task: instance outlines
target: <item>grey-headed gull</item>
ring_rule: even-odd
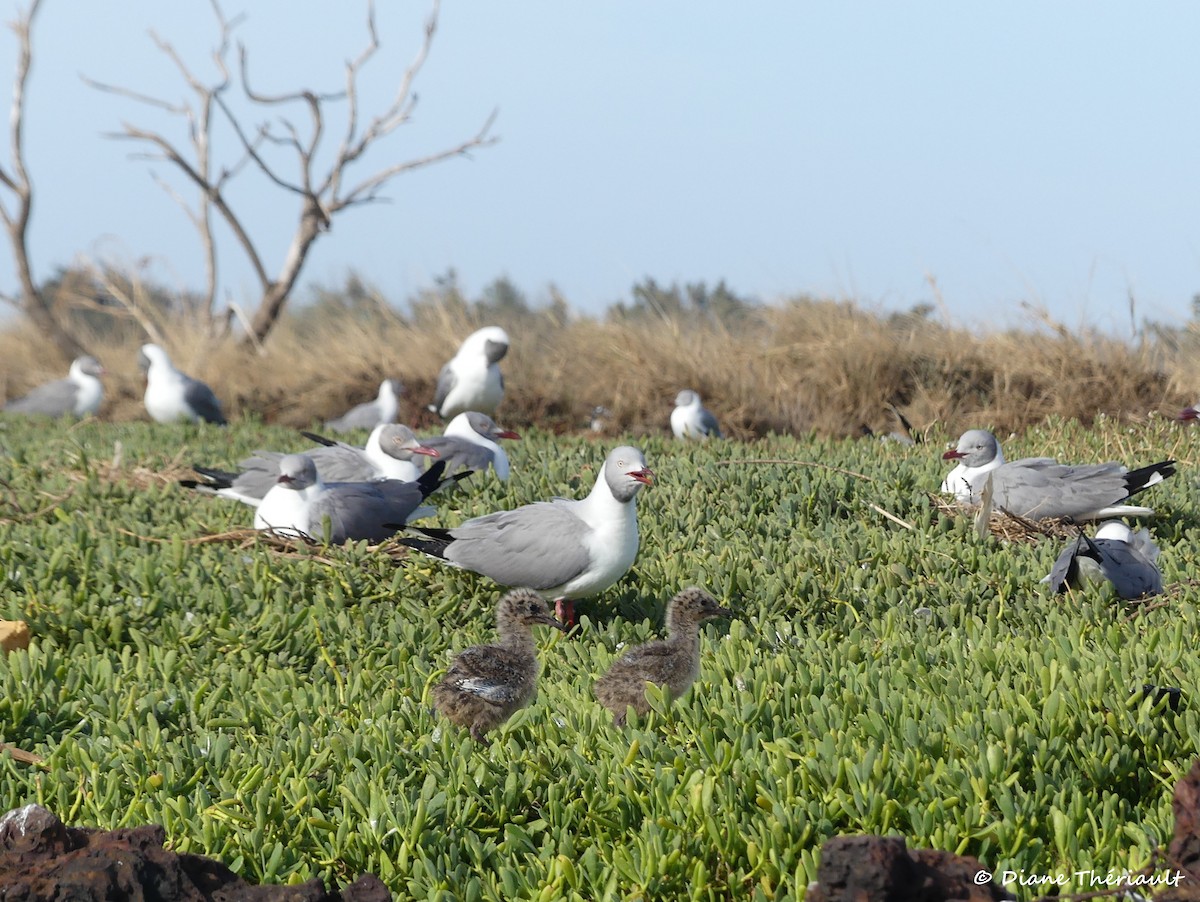
[[[221,425],[227,422],[217,398],[209,386],[177,370],[164,350],[156,344],[146,344],[141,347],[139,355],[139,365],[146,371],[147,385],[144,396],[144,404],[147,411],[154,420],[160,423],[175,423],[181,421],[197,422],[201,421]]]
[[[454,417],[447,426],[442,436],[433,436],[422,440],[425,446],[437,452],[437,456],[445,462],[447,475],[463,469],[481,472],[490,466],[499,480],[506,481],[511,471],[507,454],[498,443],[499,439],[520,439],[519,433],[499,427],[488,415],[475,411],[467,411]]]
[[[314,462],[323,480],[341,483],[373,482],[388,479],[412,483],[420,477],[422,470],[413,460],[413,455],[436,457],[438,452],[420,442],[409,427],[401,424],[390,424],[375,427],[363,449],[345,443],[331,441],[309,433],[302,433],[320,445],[305,452]],[[256,506],[278,481],[280,461],[286,452],[259,450],[240,462],[238,472],[232,472],[200,466],[193,467],[200,479],[179,481],[183,486]]]
[[[1132,470],[1117,462],[1082,465],[1064,465],[1051,458],[1028,458],[1006,463],[998,441],[990,431],[975,429],[963,433],[955,448],[944,453],[942,458],[959,462],[943,481],[941,491],[954,494],[960,502],[979,503],[986,481],[991,480],[993,509],[1032,519],[1069,517],[1078,520],[1091,520],[1122,516],[1149,516],[1154,512],[1149,508],[1121,504],[1126,499],[1174,474],[1174,460],[1167,460]]]
[[[678,439],[706,439],[711,437],[722,438],[722,434],[715,416],[703,406],[699,393],[692,390],[682,390],[676,395],[675,406],[670,417],[670,423],[674,436]]]
[[[642,453],[634,447],[620,446],[609,453],[590,494],[582,500],[557,498],[477,517],[451,529],[411,528],[419,535],[402,537],[400,542],[459,567],[484,575],[503,586],[532,588],[545,598],[555,598],[558,618],[573,623],[571,600],[596,594],[615,584],[631,567],[640,548],[635,501],[641,488],[653,484],[653,475]]]
[[[397,379],[384,379],[374,400],[357,405],[340,417],[326,422],[325,428],[340,434],[359,428],[373,429],[380,425],[394,423],[399,413],[399,397],[403,391],[402,383]]]
[[[493,416],[503,396],[503,380],[498,364],[509,350],[509,337],[503,328],[493,326],[479,329],[465,339],[454,357],[443,366],[439,374],[434,401],[429,409],[446,419],[466,411],[479,411]]]
[[[393,535],[409,519],[427,515],[419,506],[442,482],[442,466],[436,463],[416,482],[389,480],[366,483],[324,483],[312,458],[304,454],[292,454],[280,458],[276,485],[264,496],[255,513],[254,528],[293,537],[310,537],[336,544],[363,539],[379,542]]]
[[[1157,564],[1159,550],[1145,529],[1134,531],[1121,521],[1110,521],[1101,525],[1093,540],[1081,535],[1060,554],[1048,576],[1043,579],[1057,593],[1066,592],[1068,588],[1081,588],[1086,584],[1108,580],[1121,598],[1128,600],[1162,593],[1162,576]]]
[[[79,417],[94,415],[99,409],[103,399],[103,387],[100,377],[106,372],[93,356],[80,356],[72,362],[67,377],[37,386],[25,395],[7,403],[3,409],[8,413],[54,417],[73,415]]]
[[[469,728],[472,739],[486,742],[485,734],[501,724],[536,697],[536,681],[539,669],[531,629],[533,625],[542,624],[565,630],[565,626],[551,615],[545,600],[532,590],[522,588],[511,591],[502,597],[497,607],[497,623],[498,643],[467,648],[458,654],[443,678],[432,690],[435,708],[455,724]]]
[[[663,687],[670,702],[685,693],[699,676],[700,643],[699,634],[701,623],[708,618],[735,616],[733,611],[720,605],[706,590],[693,586],[682,591],[669,601],[666,616],[667,639],[649,642],[628,650],[595,682],[594,691],[598,700],[613,713],[615,726],[625,725],[627,708],[631,707],[640,715],[648,714],[650,707],[645,691],[647,682]]]

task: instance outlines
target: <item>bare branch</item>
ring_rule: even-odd
[[[81,74],[80,79],[88,86],[99,91],[125,97],[146,105],[174,114],[186,114],[188,107],[182,103],[176,104],[123,87],[101,82]]]

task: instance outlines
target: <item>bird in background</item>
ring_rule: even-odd
[[[340,417],[325,422],[325,429],[341,434],[357,429],[373,429],[379,426],[395,423],[399,412],[399,399],[404,390],[400,379],[385,379],[381,382],[377,397],[371,401],[356,405]]]
[[[103,385],[100,378],[106,372],[97,359],[91,356],[80,356],[72,362],[67,377],[37,386],[21,397],[8,402],[3,409],[6,413],[52,417],[74,416],[83,417],[97,414],[103,400]]]
[[[497,441],[502,439],[515,440],[520,439],[520,435],[514,431],[501,428],[487,415],[477,411],[468,411],[456,415],[446,427],[442,436],[432,436],[422,440],[424,445],[435,452],[438,457],[445,462],[447,475],[466,469],[481,473],[490,467],[499,481],[506,481],[510,473],[509,457]]]
[[[1161,574],[1157,562],[1160,552],[1146,529],[1132,530],[1123,522],[1114,520],[1102,524],[1092,540],[1082,533],[1058,557],[1049,575],[1042,579],[1057,593],[1065,593],[1069,588],[1078,589],[1107,580],[1122,599],[1131,600],[1147,595],[1161,594],[1163,587]]]
[[[1121,504],[1133,495],[1161,482],[1175,473],[1174,460],[1166,460],[1130,471],[1118,462],[1066,466],[1051,458],[1027,458],[1006,463],[999,442],[991,432],[975,428],[962,434],[954,449],[944,452],[943,459],[959,461],[942,483],[941,492],[954,494],[959,502],[980,504],[987,481],[991,482],[992,508],[1027,518],[1072,518],[1080,521],[1123,516],[1148,516],[1154,514],[1151,508]]]
[[[536,696],[536,682],[539,670],[531,627],[540,624],[565,631],[566,627],[552,616],[545,600],[532,590],[520,588],[503,595],[497,606],[497,643],[470,647],[457,655],[444,677],[432,690],[436,710],[452,722],[469,730],[473,740],[486,743],[486,734],[506,721],[519,709],[530,703]]]
[[[411,527],[415,535],[402,537],[399,542],[454,565],[483,575],[503,586],[531,588],[543,597],[555,600],[556,616],[570,624],[574,623],[573,599],[595,595],[616,583],[631,567],[640,548],[635,501],[642,487],[653,485],[653,475],[639,449],[622,445],[609,453],[588,497],[578,500],[557,498],[476,517],[450,529]]]
[[[444,418],[450,418],[467,411],[478,411],[493,417],[503,397],[503,378],[498,365],[509,350],[509,337],[503,328],[493,326],[479,329],[465,339],[454,357],[443,366],[439,374],[434,401],[428,409]]]
[[[636,646],[623,653],[595,683],[594,691],[598,701],[613,713],[615,726],[624,726],[629,706],[639,715],[646,715],[651,708],[645,692],[648,682],[661,687],[672,702],[686,692],[699,675],[700,646],[699,636],[701,623],[709,618],[734,616],[733,611],[720,605],[706,590],[693,586],[683,590],[669,602],[666,614],[667,638]]]
[[[254,528],[292,537],[322,539],[334,544],[365,539],[376,542],[391,537],[407,520],[429,515],[433,509],[421,507],[422,502],[442,484],[442,465],[436,464],[415,482],[384,480],[368,483],[323,483],[311,456],[293,453],[280,458],[276,484],[263,498],[255,511]]]
[[[673,434],[678,439],[692,439],[723,438],[722,434],[715,416],[703,406],[700,395],[692,390],[686,389],[679,392],[675,399],[675,407],[671,414],[670,421]]]
[[[177,370],[164,350],[156,344],[144,344],[139,351],[139,366],[146,372],[147,384],[144,396],[144,406],[151,417],[159,423],[196,422],[201,421],[225,426],[227,421],[222,411],[220,403],[209,386]]]

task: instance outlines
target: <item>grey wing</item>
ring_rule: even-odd
[[[1056,593],[1065,593],[1068,588],[1077,587],[1078,567],[1077,558],[1083,539],[1077,539],[1062,551],[1056,560],[1049,575],[1045,579],[1049,584],[1052,591]]]
[[[61,379],[38,386],[22,397],[5,404],[4,411],[14,413],[51,416],[62,416],[73,412],[77,393],[77,386],[69,379]]]
[[[539,502],[509,511],[504,511],[471,520],[449,531],[455,540],[446,549],[446,559],[486,576],[503,585],[545,590],[566,583],[587,569],[591,562],[585,540],[591,529],[570,509],[578,502],[570,501]]]
[[[435,412],[439,412],[447,396],[453,389],[457,382],[457,375],[454,370],[451,362],[447,362],[440,370],[433,403],[430,408]]]
[[[184,399],[185,403],[204,421],[224,426],[227,422],[221,408],[220,403],[209,386],[204,383],[185,376]]]
[[[305,452],[312,458],[324,483],[347,483],[370,482],[381,478],[381,474],[361,449],[340,442],[333,445],[316,447]]]
[[[1115,463],[1084,466],[1053,464],[1018,465],[1014,463],[1001,466],[992,473],[995,506],[1021,516],[1037,518],[1079,516],[1122,501],[1127,495],[1124,483],[1124,468]]]
[[[326,428],[339,432],[346,432],[354,429],[363,428],[369,429],[373,428],[379,423],[380,417],[379,405],[374,401],[358,404],[341,417],[326,422]]]
[[[723,437],[716,418],[709,410],[702,408],[700,414],[700,423],[702,431],[707,435],[719,438]]]
[[[415,512],[423,499],[421,489],[417,484],[390,480],[377,483],[330,483],[325,486],[326,492],[313,505],[311,512],[314,529],[319,533],[323,527],[315,525],[322,523],[325,517],[329,517],[330,541],[335,544],[364,539],[377,542],[392,537]]]
[[[1162,593],[1162,577],[1158,568],[1125,542],[1112,539],[1097,539],[1093,541],[1101,553],[1100,566],[1102,571],[1112,584],[1120,597],[1124,599],[1134,599],[1147,595],[1156,595]]]
[[[435,436],[428,439],[423,439],[421,443],[438,451],[439,459],[446,462],[445,474],[449,475],[464,469],[483,471],[493,463],[493,454],[491,450],[474,442],[453,436]]]

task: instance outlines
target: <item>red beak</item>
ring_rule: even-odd
[[[652,470],[647,468],[627,472],[628,475],[639,482],[648,486],[652,486],[653,482],[654,474]]]
[[[429,456],[435,458],[441,457],[440,456],[439,452],[433,448],[421,445],[417,445],[410,449],[410,453]]]
[[[520,435],[512,430],[507,430],[495,432],[497,438],[506,439],[520,439]]]
[[[941,457],[946,460],[953,459],[960,459],[966,456],[966,455],[956,449],[952,449],[945,452]]]
[[[1183,410],[1176,419],[1182,421],[1190,421],[1200,419],[1200,411],[1193,407],[1188,407]]]

